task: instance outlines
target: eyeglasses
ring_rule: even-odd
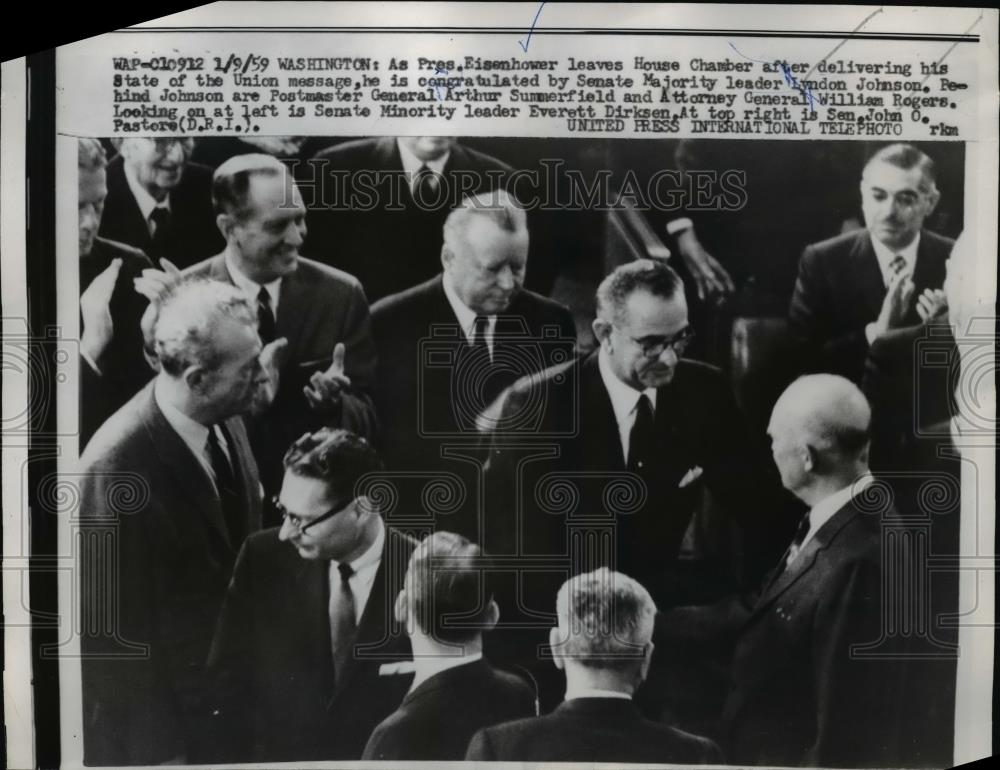
[[[343,512],[354,502],[353,498],[345,503],[339,503],[335,506],[324,513],[314,518],[305,518],[301,515],[289,512],[279,500],[277,496],[272,497],[272,503],[281,516],[283,520],[287,520],[290,525],[300,534],[305,534],[310,528]]]
[[[677,356],[682,356],[695,335],[693,328],[688,326],[676,334],[668,337],[648,337],[639,339],[626,335],[630,340],[641,348],[644,356],[651,359],[658,358],[667,348],[671,348]]]

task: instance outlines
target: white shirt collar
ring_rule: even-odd
[[[573,699],[586,698],[603,698],[632,699],[632,695],[624,692],[601,689],[597,688],[579,687],[575,687],[571,684],[568,684],[564,700],[568,701]]]
[[[169,424],[189,448],[209,474],[213,476],[210,463],[205,454],[206,445],[208,440],[209,428],[187,416],[167,401],[163,393],[163,380],[161,375],[154,384],[154,399],[156,404]]]
[[[258,284],[245,275],[237,266],[235,257],[232,253],[231,248],[227,245],[224,255],[226,267],[234,283],[244,294],[250,302],[252,307],[256,309],[257,305],[257,297],[262,286],[268,291],[272,312],[276,319],[282,279],[280,276],[267,284]]]
[[[123,166],[126,179],[128,186],[134,197],[148,229],[150,215],[155,208],[160,207],[170,210],[170,194],[166,196],[163,202],[157,202],[141,184],[136,177],[131,167],[128,162],[123,160]]]
[[[444,292],[459,324],[465,334],[467,341],[471,344],[473,340],[475,321],[477,313],[467,306],[458,295],[454,288],[449,273],[445,271],[442,277]],[[488,326],[486,334],[486,339],[491,355],[493,350],[493,340],[497,317],[496,315],[487,316]]]
[[[798,550],[800,552],[819,530],[824,525],[845,505],[856,495],[872,483],[874,479],[870,474],[866,474],[848,486],[835,492],[814,505],[809,513],[809,529]]]
[[[608,355],[602,347],[598,355],[598,363],[600,374],[611,402],[618,427],[624,458],[628,457],[630,434],[635,418],[635,410],[640,396],[644,394],[648,397],[655,412],[657,401],[657,390],[653,388],[648,388],[641,392],[622,382],[612,370],[611,363]]]
[[[396,141],[403,166],[403,170],[409,175],[410,182],[412,187],[414,177],[424,164],[432,171],[438,174],[443,174],[445,165],[450,156],[450,150],[438,158],[426,162],[421,160],[408,149],[398,137]]]
[[[906,261],[908,270],[912,275],[917,259],[917,252],[920,240],[920,231],[911,243],[904,248],[896,250],[891,249],[873,236],[869,235],[886,287],[894,275],[894,271],[890,266],[896,256],[902,256]]]
[[[415,677],[408,691],[412,692],[420,685],[435,675],[450,669],[480,660],[483,656],[481,650],[473,653],[458,655],[444,655],[429,657],[414,658]]]
[[[356,559],[349,563],[354,572],[349,579],[350,586],[355,602],[355,623],[359,624],[369,597],[381,560],[386,535],[384,522],[379,518],[377,522],[378,530],[372,545]],[[329,568],[329,577],[331,586],[338,584],[341,578],[338,568],[339,562],[331,560]]]

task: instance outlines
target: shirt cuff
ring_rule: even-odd
[[[671,221],[666,224],[667,233],[672,236],[675,236],[684,231],[693,228],[694,224],[690,218],[683,217]]]

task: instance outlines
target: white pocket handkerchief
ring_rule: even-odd
[[[703,469],[699,466],[694,466],[689,470],[678,484],[678,488],[684,488],[693,483],[703,474]]]

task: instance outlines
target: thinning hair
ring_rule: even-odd
[[[881,148],[871,156],[865,166],[865,171],[875,163],[885,163],[907,171],[918,167],[921,174],[921,181],[918,186],[919,190],[926,194],[932,194],[937,192],[935,163],[927,154],[913,145],[902,143],[894,143]]]
[[[285,470],[299,476],[325,482],[330,493],[335,497],[358,496],[361,491],[359,485],[364,476],[380,471],[382,465],[378,453],[366,439],[348,430],[325,427],[315,432],[303,435],[285,453],[283,463]]]
[[[602,280],[596,292],[597,316],[608,322],[619,321],[629,297],[636,291],[643,290],[663,299],[674,299],[679,292],[683,292],[683,284],[677,273],[664,263],[649,259],[640,259],[619,266]]]
[[[471,641],[481,634],[489,617],[492,595],[487,586],[488,559],[479,546],[460,535],[445,531],[438,531],[426,537],[414,551],[410,558],[406,581],[406,587],[416,623],[423,632],[438,641],[456,644]]]
[[[234,156],[223,163],[215,171],[212,184],[212,202],[216,214],[228,214],[239,220],[244,220],[249,213],[248,197],[251,181],[256,176],[274,177],[288,173],[286,167],[277,159],[270,155],[259,153]]]
[[[94,172],[105,168],[107,164],[107,159],[105,151],[99,140],[92,138],[86,137],[78,140],[78,169],[81,171]]]
[[[846,461],[855,461],[866,456],[870,439],[871,409],[862,391],[853,383],[842,376],[823,373],[800,377],[783,392],[775,406],[775,411],[781,411],[802,431],[804,439],[824,458],[829,460],[836,467]]]
[[[457,244],[467,244],[469,231],[473,222],[484,219],[492,223],[504,232],[513,235],[527,234],[526,212],[506,190],[496,189],[471,196],[465,197],[459,205],[449,213],[444,225],[444,244],[455,254]]]
[[[556,606],[564,655],[588,667],[626,671],[641,664],[647,643],[651,641],[656,607],[649,593],[640,583],[624,574],[603,567],[595,571],[575,576],[564,583],[557,594]]]
[[[186,277],[166,289],[155,301],[155,318],[151,332],[154,352],[162,370],[177,378],[190,366],[198,365],[210,370],[218,366],[226,352],[219,347],[216,333],[219,323],[228,318],[243,323],[256,331],[257,315],[242,292],[232,285],[199,277]]]

